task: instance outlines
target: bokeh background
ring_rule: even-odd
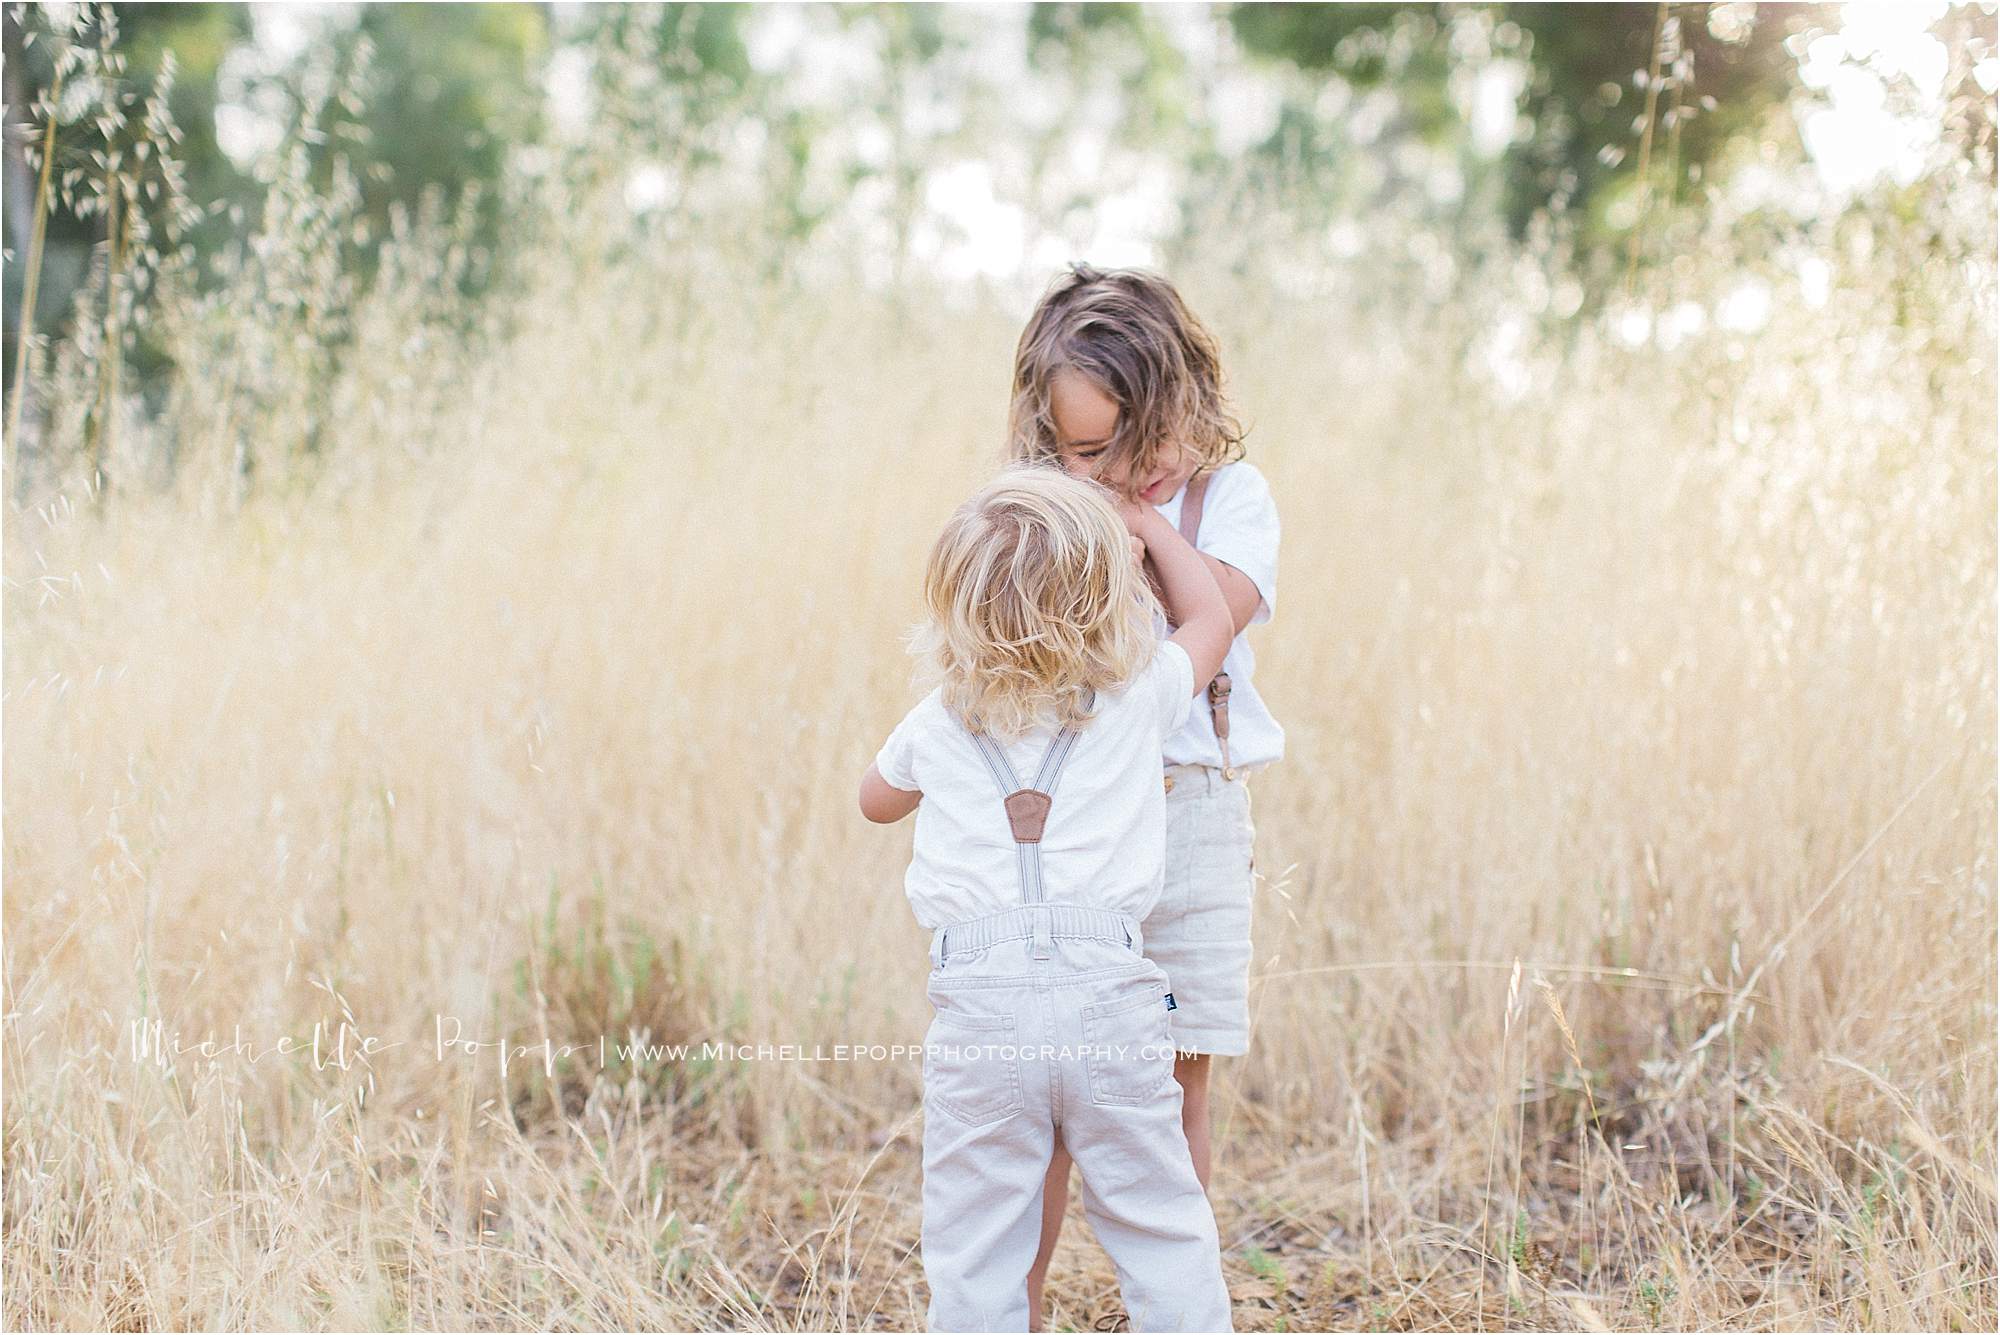
[[[919,1042],[925,947],[899,891],[908,835],[862,825],[853,783],[915,691],[904,650],[923,551],[954,503],[999,464],[1012,345],[1037,294],[1069,259],[1161,268],[1211,326],[1286,526],[1277,619],[1259,631],[1260,685],[1290,733],[1288,759],[1259,778],[1255,1050],[1219,1072],[1216,1201],[1239,1328],[1992,1328],[1996,1321],[1995,7],[1990,4],[38,6],[5,10],[4,1005],[4,1322],[11,1328],[912,1328],[920,1324],[916,1062],[744,1060],[700,1046]],[[1115,1327],[1116,1282],[1079,1219],[1055,1257],[1052,1328]],[[510,1051],[437,1049],[440,1026]]]

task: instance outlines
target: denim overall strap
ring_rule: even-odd
[[[971,734],[999,789],[1017,849],[1017,868],[1023,904],[1041,904],[1046,898],[1040,859],[1040,842],[1060,774],[1079,736],[1076,727],[1065,727],[1050,741],[1032,787],[1023,787],[999,743],[984,733]],[[1094,693],[1087,699],[1094,703]]]
[[[1034,916],[1033,959],[1048,960],[1053,954],[1053,919],[1047,907],[1040,854],[1040,843],[1062,769],[1076,743],[1078,732],[1072,725],[1059,731],[1046,749],[1032,788],[1022,787],[1002,748],[992,737],[976,731],[969,734],[986,762],[1000,792],[1017,850],[1017,867],[1022,903]],[[1095,704],[1095,691],[1085,690],[1085,708]]]
[[[1043,884],[1039,844],[1061,773],[1076,743],[1079,731],[1073,727],[1060,730],[1045,752],[1032,789],[1022,787],[1002,748],[988,736],[967,729],[1000,792],[1017,848],[1021,903],[1013,909],[938,927],[933,932],[931,963],[941,968],[948,952],[984,949],[1003,942],[1027,939],[1033,941],[1033,958],[1041,962],[1052,958],[1055,937],[1121,942],[1135,951],[1141,949],[1140,925],[1130,915],[1069,904],[1048,904]],[[1085,692],[1086,709],[1095,704],[1095,691]]]

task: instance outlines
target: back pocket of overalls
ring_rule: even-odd
[[[939,1007],[926,1039],[924,1083],[926,1099],[959,1121],[975,1126],[995,1122],[1021,1111],[1024,1103],[1014,1017],[972,1015]]]
[[[1155,975],[1144,978],[1131,994],[1083,1006],[1080,1010],[1088,1084],[1092,1103],[1102,1105],[1141,1105],[1157,1098],[1173,1074],[1174,1052],[1169,1033],[1164,987]]]

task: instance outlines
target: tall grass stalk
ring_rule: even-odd
[[[60,104],[68,68],[59,60],[53,73],[45,110],[29,243],[22,270],[22,289],[18,319],[18,335],[12,389],[7,410],[7,437],[16,452],[15,468],[18,476],[23,408],[31,363],[30,352],[35,340],[35,324],[50,205],[57,130],[56,109]]]

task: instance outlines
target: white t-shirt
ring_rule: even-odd
[[[1181,646],[1162,640],[1151,662],[1122,692],[1099,694],[1094,718],[1082,727],[1056,785],[1040,851],[1046,902],[1109,909],[1144,919],[1161,893],[1164,866],[1165,812],[1160,758],[1163,738],[1185,722],[1194,690],[1192,662]],[[922,927],[930,929],[1018,907],[1022,902],[1017,853],[1000,789],[973,739],[933,690],[899,722],[875,758],[877,772],[893,787],[921,794],[905,891]],[[1054,733],[1043,728],[1003,748],[1022,786],[1032,785]]]
[[[1210,477],[1195,547],[1245,574],[1260,593],[1260,602],[1248,625],[1257,625],[1270,620],[1275,604],[1275,578],[1280,536],[1279,518],[1267,482],[1259,470],[1245,461],[1218,468]],[[1255,658],[1247,637],[1247,629],[1233,639],[1222,668],[1230,677],[1230,761],[1233,767],[1246,768],[1271,763],[1283,757],[1284,734],[1254,686]],[[1163,749],[1165,765],[1194,764],[1221,767],[1222,758],[1205,693],[1190,713],[1185,724],[1168,738]],[[1178,528],[1186,487],[1156,510]]]

